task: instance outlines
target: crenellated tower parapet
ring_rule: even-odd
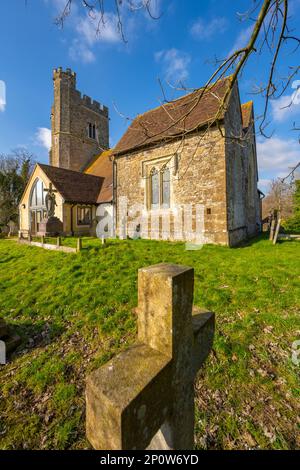
[[[69,68],[65,70],[60,67],[53,70],[54,96],[54,102],[52,108],[51,118],[52,138],[52,148],[50,154],[50,165],[74,170],[81,171],[85,166],[96,154],[109,147],[109,111],[107,107],[86,95],[82,95],[80,91],[76,89],[76,73]]]

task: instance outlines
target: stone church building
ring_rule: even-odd
[[[241,104],[237,83],[228,94],[231,77],[226,77],[207,88],[167,103],[138,116],[131,124],[114,149],[109,149],[109,119],[108,108],[80,93],[76,88],[76,74],[69,69],[58,68],[53,71],[54,99],[51,116],[52,146],[48,165],[37,163],[20,202],[20,230],[25,237],[27,233],[38,234],[41,221],[47,217],[44,194],[52,187],[55,193],[55,215],[62,223],[62,234],[71,235],[95,234],[97,223],[105,221],[103,225],[106,236],[141,236],[147,238],[178,240],[193,240],[193,234],[197,228],[197,207],[201,208],[201,227],[204,243],[214,243],[233,246],[245,239],[254,235],[260,230],[261,216],[261,206],[260,193],[257,187],[258,178],[253,103]],[[220,104],[227,95],[226,106],[220,112]]]

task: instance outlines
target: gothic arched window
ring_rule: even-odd
[[[44,186],[43,180],[37,179],[34,184],[31,195],[30,202],[30,207],[44,207],[45,205]]]
[[[151,189],[151,208],[154,209],[159,207],[160,198],[159,183],[159,174],[156,168],[152,168],[150,175]]]
[[[45,195],[44,188],[44,182],[40,179],[36,179],[32,188],[31,193],[29,204],[30,222],[30,230],[32,234],[36,234],[39,230],[39,225],[42,219],[46,216]]]
[[[162,205],[165,209],[170,207],[170,170],[167,166],[162,169]]]

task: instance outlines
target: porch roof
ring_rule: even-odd
[[[44,164],[38,164],[43,171],[64,199],[65,202],[74,203],[93,204],[97,204],[99,195],[105,179],[101,177],[62,168],[51,166]]]

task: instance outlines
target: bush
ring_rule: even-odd
[[[295,216],[293,217],[292,217],[283,222],[282,225],[286,233],[293,234],[300,234],[300,218],[299,216]]]

